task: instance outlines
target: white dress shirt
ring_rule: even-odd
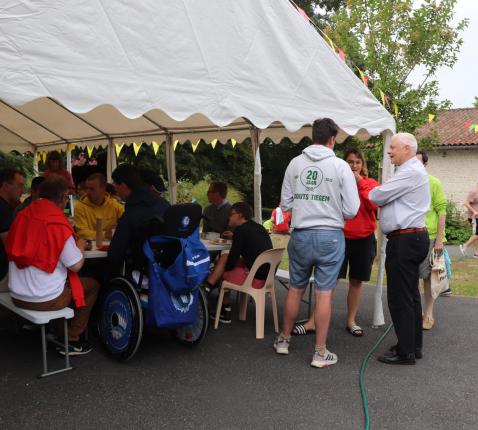
[[[386,234],[399,229],[418,228],[425,228],[425,218],[430,206],[430,194],[428,176],[423,164],[415,157],[414,157],[397,167],[395,175],[383,184],[373,189],[369,195],[369,199],[376,204],[381,207],[381,211],[380,220],[382,231]]]

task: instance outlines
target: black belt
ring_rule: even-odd
[[[401,229],[395,230],[387,234],[386,236],[388,239],[392,237],[400,236],[400,235],[416,233],[421,232],[425,232],[428,230],[425,228],[409,228],[405,229]]]

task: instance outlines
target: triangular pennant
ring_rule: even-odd
[[[295,4],[294,5],[298,11],[301,16],[308,22],[309,22],[309,18],[305,11]]]
[[[475,127],[475,124],[471,124],[468,130],[469,133],[472,133]]]
[[[140,142],[138,145],[136,142],[133,142],[133,147],[135,155],[136,156],[137,156],[141,147],[143,143],[144,142]]]
[[[199,140],[194,144],[192,144],[192,146],[193,154],[195,152],[200,142],[200,140]]]
[[[361,70],[357,67],[357,69],[359,72],[361,78],[364,84],[368,87],[368,81],[369,79],[367,75]]]
[[[237,142],[235,139],[231,139],[231,143],[233,148],[236,146]]]
[[[478,134],[478,124],[475,124],[474,130],[476,134],[477,132]]]
[[[73,144],[68,144],[67,147],[67,154],[71,154],[73,150],[75,147],[75,145]]]
[[[93,153],[93,149],[95,148],[88,146],[87,145],[87,149],[88,157],[91,158]]]
[[[46,163],[47,156],[47,152],[43,152],[42,155],[42,159],[43,163]]]
[[[394,105],[394,110],[396,119],[398,122],[398,112],[399,114],[398,107],[398,106],[395,102]]]
[[[435,114],[428,114],[428,121],[429,123],[433,121],[436,116]]]
[[[159,149],[160,145],[155,141],[153,139],[152,144],[154,155],[157,155],[157,153]]]
[[[37,162],[41,161],[42,157],[41,158],[41,154],[42,153],[38,152],[36,154],[36,160]]]
[[[173,150],[175,151],[179,142],[179,140],[175,140],[175,141],[173,145]]]
[[[213,149],[214,149],[217,144],[218,140],[219,139],[214,139],[211,141],[211,145]]]
[[[332,50],[336,51],[335,50],[335,46],[333,42],[329,37],[327,34],[323,33]]]
[[[382,104],[385,105],[385,95],[382,90],[379,90],[380,96],[381,96]]]
[[[120,143],[122,144],[116,144],[115,147],[116,155],[118,158],[120,154],[124,145],[124,143]]]
[[[470,122],[466,122],[465,124],[465,128],[468,130],[470,127],[471,123]]]
[[[343,50],[339,48],[338,50],[338,54],[341,59],[345,62],[346,62],[345,54]]]

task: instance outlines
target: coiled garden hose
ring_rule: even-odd
[[[362,363],[359,375],[359,380],[362,402],[363,409],[364,413],[364,429],[369,430],[370,426],[370,419],[367,399],[364,382],[364,374],[368,361],[371,356],[380,345],[385,338],[393,327],[393,323],[391,323],[382,335],[373,346],[366,355],[362,362]]]

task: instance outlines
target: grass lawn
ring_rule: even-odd
[[[450,284],[454,295],[469,296],[478,296],[478,261],[475,259],[452,258],[452,277]],[[283,247],[286,248],[290,237],[289,235],[282,235],[272,234],[271,237],[273,244],[275,248]],[[376,284],[378,271],[378,258],[377,258],[373,267],[371,279],[369,284],[374,285]],[[288,270],[288,259],[287,248],[283,256],[280,266],[281,269]],[[386,276],[384,280],[384,285],[386,285]]]

